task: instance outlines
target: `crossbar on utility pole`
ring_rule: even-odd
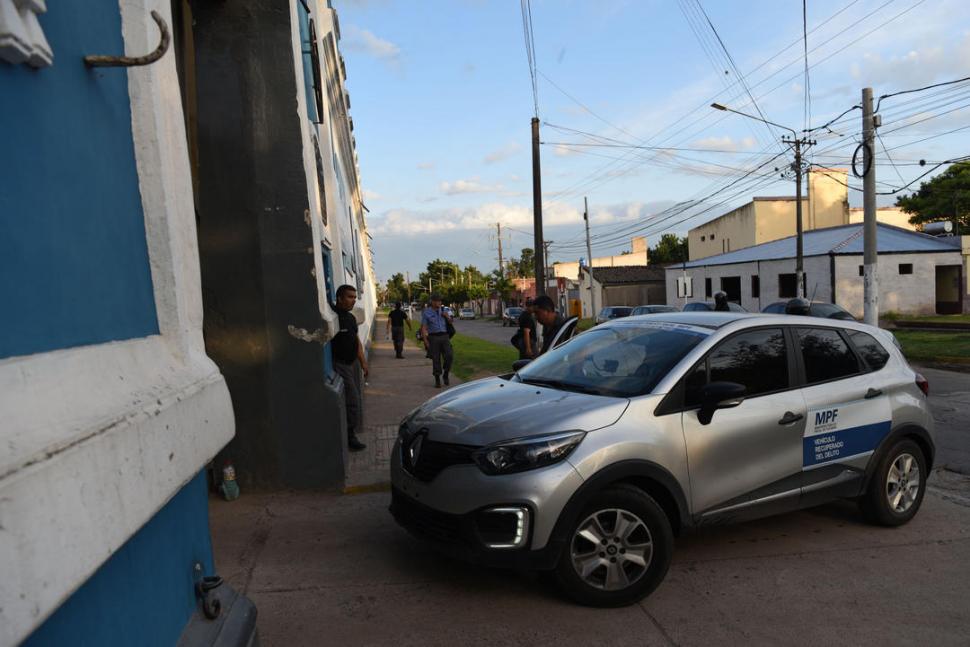
[[[533,182],[534,230],[534,244],[535,266],[536,292],[537,296],[545,295],[545,257],[543,243],[542,206],[540,165],[539,119],[535,117],[531,119],[532,131]]]
[[[806,294],[805,287],[803,257],[803,219],[802,196],[802,145],[808,146],[815,143],[804,138],[800,139],[794,137],[790,139],[783,138],[782,142],[791,145],[794,150],[795,159],[792,167],[795,173],[796,191],[796,297],[805,298]]]
[[[879,294],[877,252],[876,185],[874,158],[875,119],[873,113],[873,88],[863,88],[862,93],[863,121],[863,149],[864,153],[863,176],[864,196],[863,200],[864,214],[863,236],[864,240],[864,322],[878,327],[879,305]]]

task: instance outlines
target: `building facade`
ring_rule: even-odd
[[[599,310],[608,306],[632,306],[662,304],[667,304],[665,280],[665,269],[661,266],[642,266],[598,267],[592,268],[592,293],[595,297],[595,312],[593,307],[594,301],[590,291],[589,269],[583,268],[578,282],[582,316],[593,317],[597,315]]]
[[[0,294],[5,308],[0,323],[0,412],[0,644],[170,645],[193,638],[193,628],[204,622],[194,583],[215,573],[208,524],[205,466],[234,434],[233,412],[225,380],[206,352],[192,183],[175,61],[170,51],[153,63],[136,67],[88,67],[83,60],[89,55],[140,56],[159,48],[160,28],[141,2],[51,3],[0,0],[0,137]],[[226,596],[221,619],[243,611],[252,619],[252,604]],[[159,2],[158,15],[169,30],[173,24],[170,8]]]
[[[193,167],[202,274],[206,348],[226,377],[236,414],[236,438],[219,459],[232,460],[242,486],[264,488],[322,488],[343,486],[347,461],[346,432],[341,380],[334,370],[330,342],[338,329],[335,307],[336,288],[345,283],[357,287],[360,341],[367,347],[372,331],[376,300],[344,63],[339,51],[340,30],[336,12],[323,0],[241,3],[176,0],[180,14],[175,31]]]
[[[967,258],[959,237],[938,238],[880,223],[877,227],[879,294],[879,313],[895,312],[902,314],[939,314],[970,311],[970,287],[967,283]],[[753,312],[758,312],[769,304],[796,297],[795,262],[795,237],[784,239],[666,268],[666,287],[668,303],[679,305],[692,301],[711,300],[714,292],[724,291],[730,300]],[[863,240],[861,223],[805,232],[803,237],[804,251],[805,294],[810,300],[837,303],[861,320],[863,313]],[[690,277],[693,295],[678,297],[678,278]]]
[[[643,266],[649,264],[649,249],[646,237],[639,236],[631,239],[631,248],[630,253],[603,257],[594,257],[590,265],[584,262],[582,266],[603,267]],[[570,281],[578,281],[580,274],[580,261],[574,262],[557,262],[553,264],[553,273],[556,278],[564,278]]]

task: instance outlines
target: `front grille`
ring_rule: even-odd
[[[460,517],[435,510],[416,502],[395,488],[392,491],[392,502],[391,511],[398,522],[414,534],[430,540],[447,544],[465,544],[462,533]]]
[[[415,465],[410,464],[408,448],[402,444],[403,464],[406,470],[420,480],[426,482],[430,482],[445,468],[455,465],[469,464],[473,463],[472,454],[478,447],[472,446],[428,441],[425,436]]]

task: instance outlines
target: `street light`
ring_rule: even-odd
[[[718,103],[712,103],[711,107],[717,110],[730,112],[792,132],[792,139],[782,138],[782,142],[791,145],[794,150],[795,158],[792,168],[795,172],[796,188],[796,296],[805,298],[803,260],[803,230],[801,192],[801,177],[802,171],[801,146],[811,146],[816,142],[803,138],[798,138],[795,130],[760,117],[754,116],[731,108]]]

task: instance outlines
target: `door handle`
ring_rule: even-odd
[[[779,425],[788,425],[803,419],[804,416],[801,414],[796,414],[790,411],[786,411],[784,415],[778,422]]]
[[[882,390],[873,388],[869,388],[865,395],[865,399],[870,399],[875,398],[883,394]]]

